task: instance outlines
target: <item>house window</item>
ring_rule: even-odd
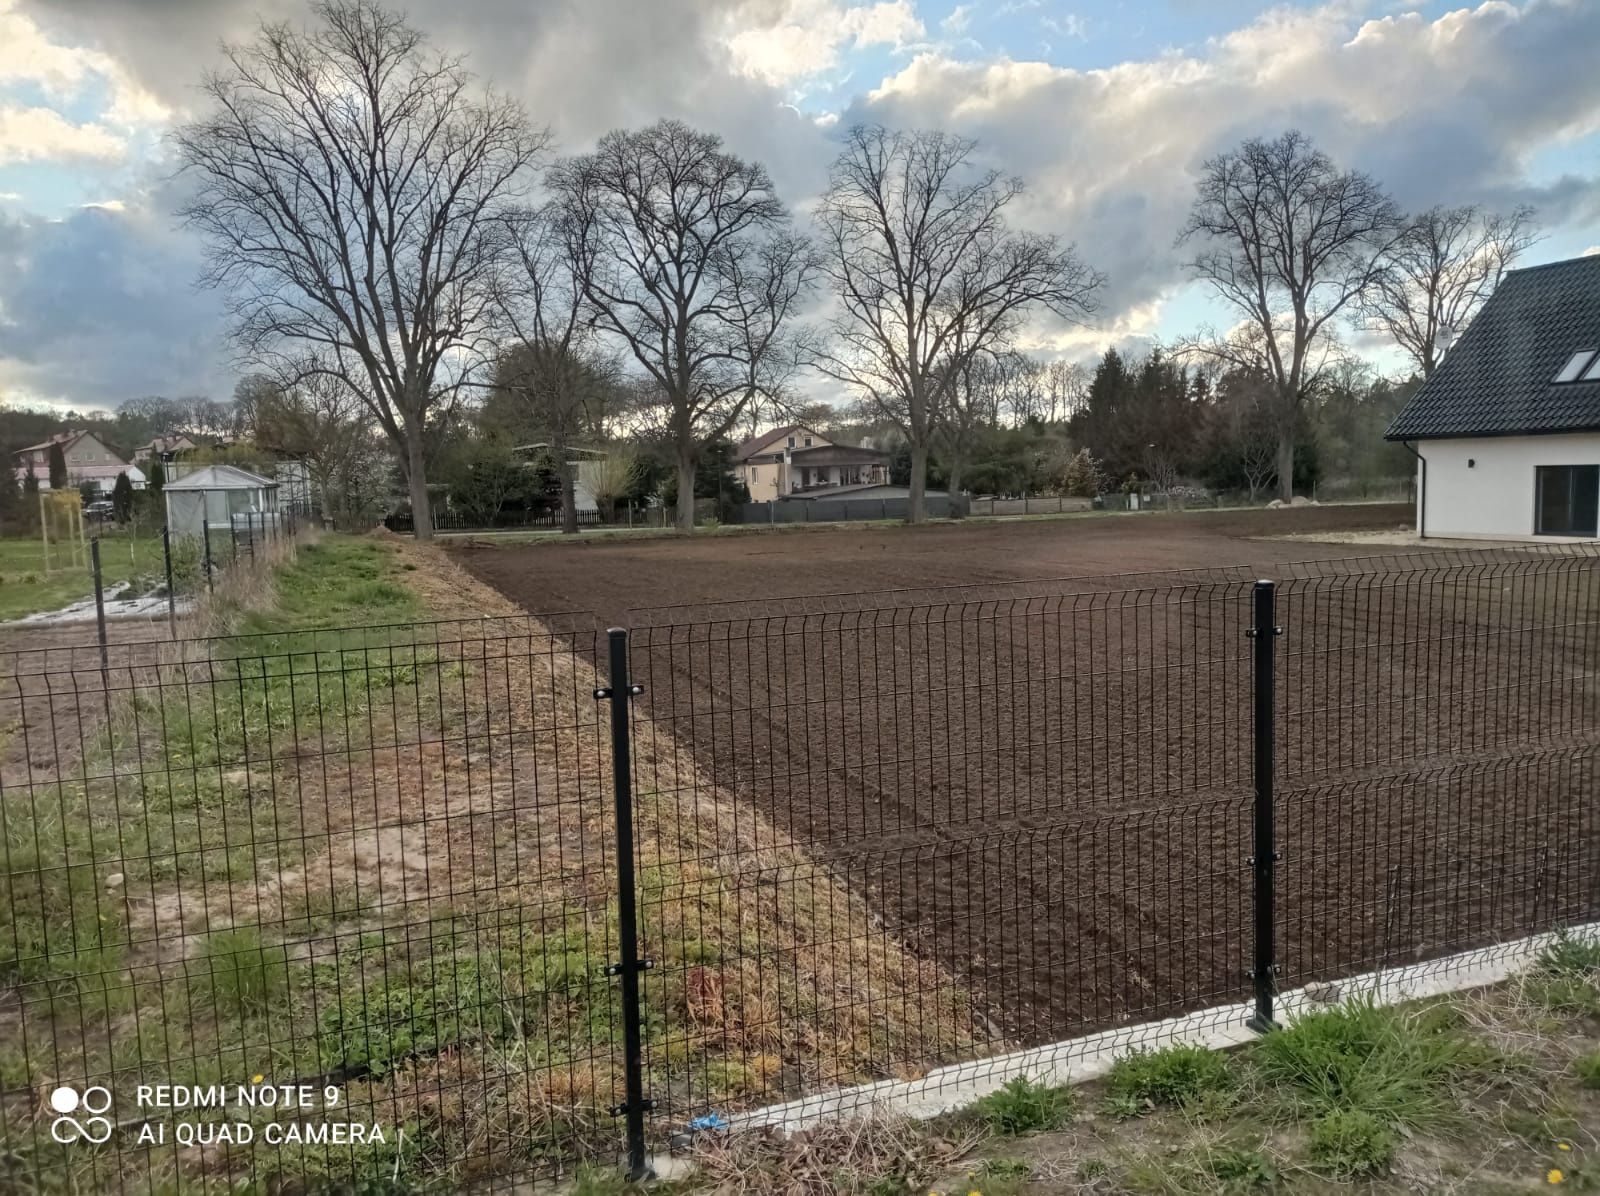
[[[1536,466],[1536,500],[1535,535],[1594,537],[1597,533],[1597,516],[1600,512],[1600,465]]]
[[[792,448],[795,447],[796,442],[796,438],[793,436],[788,436],[787,441],[788,447]]]
[[[1591,365],[1591,358],[1597,359],[1594,364],[1600,365],[1600,356],[1595,349],[1584,349],[1573,354],[1554,378],[1554,383],[1569,383],[1577,381],[1584,376],[1585,367]],[[1591,368],[1590,375],[1595,374]]]
[[[751,481],[759,481],[759,468],[752,466],[751,469]]]
[[[804,437],[804,447],[812,447],[812,437],[808,435]]]

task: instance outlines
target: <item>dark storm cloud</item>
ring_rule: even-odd
[[[169,231],[162,220],[140,210],[82,209],[61,220],[9,219],[0,214],[0,361],[14,390],[78,407],[111,406],[127,398],[156,393],[225,393],[230,384],[219,367],[220,324],[213,297],[197,292],[192,284],[199,263],[192,240]]]

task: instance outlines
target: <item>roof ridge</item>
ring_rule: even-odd
[[[1560,267],[1571,266],[1579,263],[1592,262],[1600,267],[1600,253],[1585,253],[1575,257],[1525,266],[1514,267],[1507,270],[1506,275],[1521,274]]]

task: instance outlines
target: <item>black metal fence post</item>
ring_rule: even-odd
[[[102,672],[108,668],[107,628],[104,603],[102,572],[100,554],[100,538],[96,536],[91,539],[90,550],[95,599],[98,643]]]
[[[164,524],[161,532],[169,613],[169,628],[175,632],[175,592],[169,526]]]
[[[255,553],[255,542],[253,512],[247,511],[247,537],[249,553],[253,563]]]
[[[1253,764],[1254,798],[1251,865],[1253,874],[1253,968],[1254,1012],[1248,1023],[1250,1028],[1263,1033],[1274,1027],[1274,1002],[1276,983],[1275,919],[1275,883],[1278,854],[1276,846],[1274,794],[1275,738],[1275,640],[1282,630],[1275,623],[1275,584],[1269,580],[1258,580],[1253,588],[1252,625],[1245,634],[1253,640]]]
[[[611,701],[611,745],[615,813],[619,939],[621,959],[605,968],[606,974],[621,978],[626,1102],[611,1109],[612,1115],[626,1117],[628,1178],[636,1181],[650,1177],[650,1169],[646,1152],[644,1115],[654,1104],[644,1097],[640,973],[652,967],[652,961],[639,958],[635,882],[635,852],[631,783],[630,711],[632,698],[642,693],[644,687],[630,684],[628,669],[628,632],[623,628],[608,629],[610,685],[595,690],[595,699]]]
[[[204,549],[203,550],[203,557],[208,593],[213,590],[213,570],[209,524],[209,520],[203,519],[202,524]]]

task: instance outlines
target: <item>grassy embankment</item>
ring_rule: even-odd
[[[598,720],[555,715],[590,705],[591,671],[527,620],[520,641],[478,654],[412,634],[417,618],[495,613],[464,577],[440,576],[442,557],[390,541],[331,536],[304,548],[244,607],[205,612],[232,633],[181,655],[114,700],[81,760],[7,794],[0,890],[1,1131],[17,1165],[55,1187],[164,1191],[202,1171],[240,1191],[354,1183],[364,1191],[449,1189],[484,1174],[542,1170],[615,1149],[620,1032],[613,981],[600,974],[617,938],[610,871],[601,858],[609,817]],[[738,844],[693,842],[698,827],[732,823],[682,806],[719,801],[704,784],[680,785],[692,798],[641,795],[642,856],[687,862],[647,869],[644,935],[659,966],[646,1013],[652,1040],[672,1042],[652,1082],[680,1085],[692,1059],[695,1095],[733,1105],[798,1059],[839,1083],[868,1078],[874,1059],[909,1055],[906,1040],[965,1043],[965,1001],[874,929],[861,902],[794,854],[748,848],[744,864],[786,884],[784,906],[720,869],[714,855]],[[36,1094],[58,1082],[91,1079],[124,1094],[136,1083],[237,1083],[254,1077],[337,1084],[352,1118],[385,1126],[383,1145],[273,1152],[84,1150],[51,1152]],[[495,753],[521,760],[522,789],[505,793],[473,769]],[[713,1014],[684,992],[689,971],[714,975],[720,998]],[[859,999],[862,974],[908,996],[904,1007]],[[552,803],[541,800],[539,764],[564,770]]]

